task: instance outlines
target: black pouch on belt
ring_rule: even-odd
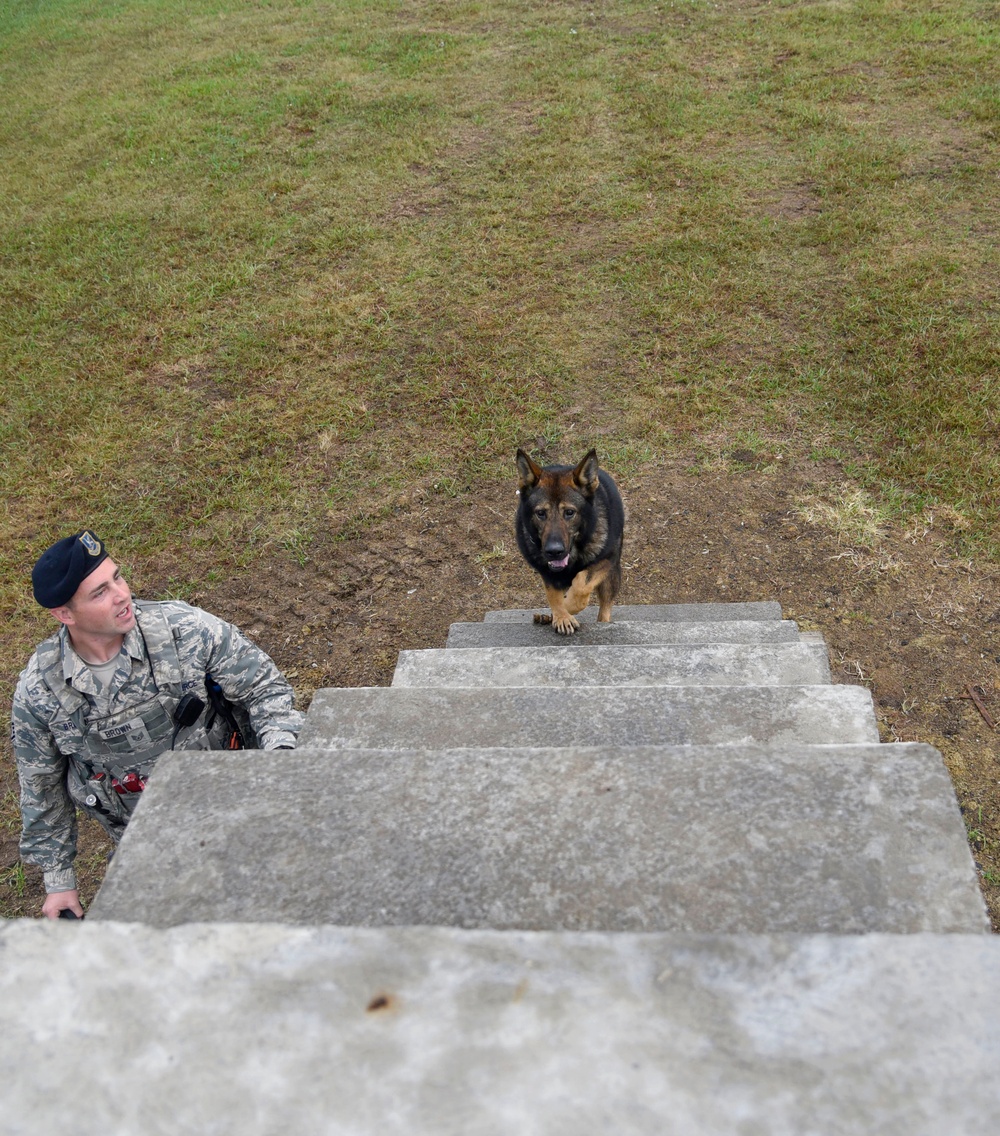
[[[170,747],[173,748],[180,730],[195,724],[205,707],[205,702],[192,692],[188,692],[182,697],[175,710],[173,716],[175,727]]]
[[[212,708],[212,713],[209,719],[210,724],[215,721],[216,716],[221,717],[229,728],[226,744],[224,748],[232,750],[245,748],[245,739],[240,726],[233,712],[233,706],[226,697],[220,685],[211,674],[206,674],[206,689]]]

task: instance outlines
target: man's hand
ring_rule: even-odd
[[[49,893],[42,907],[42,916],[51,919],[58,919],[60,910],[71,909],[80,919],[85,915],[80,901],[78,890]]]

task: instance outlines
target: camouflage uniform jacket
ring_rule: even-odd
[[[160,603],[134,601],[137,625],[126,635],[110,685],[103,692],[89,667],[75,653],[65,626],[38,647],[18,680],[12,708],[12,743],[21,786],[21,858],[44,869],[46,891],[71,890],[77,886],[72,865],[76,852],[76,805],[99,821],[118,840],[141,793],[120,795],[111,789],[112,780],[134,769],[145,780],[160,754],[171,749],[212,749],[226,746],[227,727],[212,714],[205,690],[206,674],[211,673],[241,718],[248,743],[262,749],[293,747],[304,716],[295,710],[292,688],[267,654],[248,640],[236,627],[204,611],[176,600]],[[192,726],[178,731],[173,722],[174,709],[188,691],[205,701],[206,707]]]

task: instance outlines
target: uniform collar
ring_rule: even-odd
[[[96,696],[100,691],[90,666],[80,657],[74,648],[67,629],[64,625],[59,632],[59,636],[62,659],[62,669],[64,680],[76,690]],[[126,635],[117,659],[121,663],[123,653],[131,659],[140,660],[144,657],[144,644],[142,636],[137,627],[133,627]]]
[[[130,631],[126,633],[123,648],[132,660],[142,660],[145,655],[145,645],[144,640],[137,623]]]

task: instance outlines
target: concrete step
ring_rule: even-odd
[[[791,621],[717,621],[696,622],[660,621],[616,621],[606,624],[585,621],[578,632],[569,636],[559,635],[551,626],[528,623],[497,623],[460,622],[451,625],[446,644],[447,648],[561,646],[576,647],[583,645],[652,645],[674,643],[739,643],[797,641],[799,637],[797,625]]]
[[[941,756],[929,746],[899,744],[768,749],[760,746],[563,748],[545,750],[339,751],[315,748],[282,753],[174,753],[163,758],[110,867],[90,917],[160,924],[206,921],[362,925],[447,925],[474,928],[602,931],[797,932],[984,932],[988,926],[959,810]]]
[[[570,652],[556,647],[512,648],[486,648],[462,650],[401,650],[392,682],[393,687],[502,686],[773,685],[805,685],[831,682],[828,654],[823,643],[788,642],[772,644],[680,644],[650,647],[582,646]]]
[[[616,605],[613,612],[613,621],[632,622],[638,621],[671,622],[742,621],[782,620],[781,604],[773,601],[751,602],[643,605]],[[487,612],[483,621],[491,623],[531,623],[536,612],[549,612],[549,608],[544,603],[537,608],[496,610]],[[587,622],[596,622],[597,606],[593,604],[577,617]]]
[[[362,748],[468,747],[631,744],[710,744],[752,742],[775,745],[879,741],[870,691],[850,685],[811,685],[790,687],[594,687],[560,690],[557,698],[546,688],[445,689],[385,688],[322,689],[315,693],[298,744],[329,749]]]
[[[735,1133],[919,1136],[989,1133],[1000,1121],[997,1087],[1000,939],[986,935],[763,936],[519,934],[428,927],[381,929],[206,925],[154,930],[139,924],[17,922],[0,928],[0,1049],[6,1070],[2,1132],[107,1136],[177,1132],[271,1136],[275,1133],[350,1133],[359,1136],[597,1136],[731,1136]]]

